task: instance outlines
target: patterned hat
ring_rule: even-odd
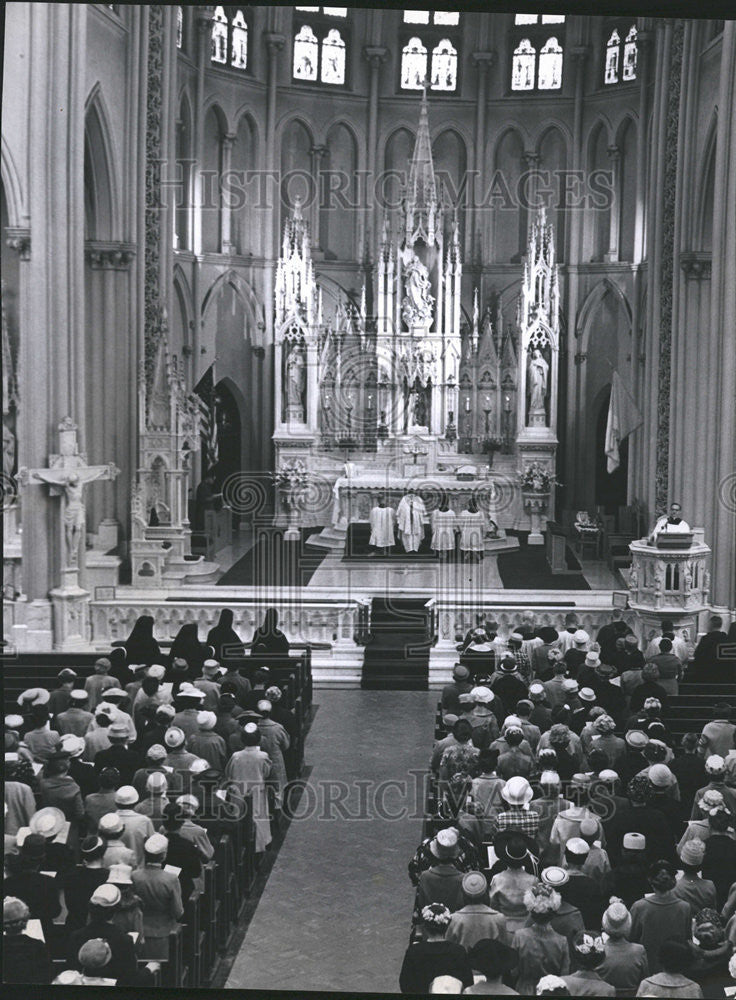
[[[458,831],[451,826],[450,828],[439,831],[430,843],[430,850],[437,858],[442,860],[451,859],[457,857],[460,852],[459,839]]]
[[[554,975],[545,975],[538,982],[536,988],[536,996],[542,996],[550,994],[569,996],[569,988],[565,980],[558,976]]]
[[[602,930],[607,933],[610,937],[619,938],[628,938],[631,930],[632,921],[630,912],[620,898],[616,897],[611,897],[609,906],[604,913],[602,919]]]
[[[697,866],[701,865],[704,859],[706,843],[700,838],[693,838],[685,843],[681,848],[679,852],[680,858],[684,865],[693,866]]]
[[[544,914],[553,913],[560,909],[561,902],[561,897],[552,887],[543,883],[536,885],[532,885],[525,893],[523,899],[524,904],[528,912],[534,914]]]
[[[475,898],[483,897],[488,887],[487,879],[480,871],[472,871],[465,874],[462,880],[462,889],[465,896]]]
[[[62,735],[60,745],[63,752],[74,758],[80,757],[83,753],[86,745],[83,737],[77,736],[71,733]]]
[[[608,715],[604,714],[597,717],[593,723],[593,727],[598,734],[609,734],[614,732],[616,727],[615,721]]]
[[[558,888],[567,883],[570,877],[567,870],[558,866],[551,866],[542,870],[541,877],[543,883],[553,888]]]
[[[587,644],[590,640],[590,636],[586,631],[582,629],[577,629],[573,634],[573,641],[578,645]]]
[[[18,923],[28,919],[30,914],[29,908],[23,900],[12,896],[6,896],[3,901],[3,925]]]
[[[151,761],[151,762],[164,760],[167,755],[166,749],[160,744],[154,744],[147,750],[147,759]]]
[[[555,744],[559,746],[566,746],[569,742],[571,734],[569,728],[565,725],[561,723],[556,723],[551,728],[549,732],[549,740],[551,744]]]
[[[705,762],[705,769],[708,774],[717,775],[724,773],[725,769],[725,761],[723,757],[714,753],[708,757]]]
[[[451,917],[451,912],[443,903],[432,903],[423,908],[421,912],[421,920],[426,926],[444,930],[449,924]]]

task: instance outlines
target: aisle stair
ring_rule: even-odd
[[[371,634],[366,644],[361,685],[362,689],[377,690],[428,690],[429,655],[434,641],[431,624],[431,614],[424,599],[373,598],[371,610]]]

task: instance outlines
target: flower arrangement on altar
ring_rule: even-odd
[[[523,492],[534,493],[549,493],[552,487],[562,485],[554,476],[550,474],[540,462],[532,462],[525,469],[520,478],[521,487]]]
[[[483,440],[483,451],[490,454],[491,453],[502,450],[504,446],[504,442],[501,438],[495,437],[488,437]]]
[[[308,472],[303,460],[298,459],[291,459],[281,465],[279,469],[272,473],[272,477],[275,484],[279,489],[284,490],[294,491],[307,485],[308,481]]]

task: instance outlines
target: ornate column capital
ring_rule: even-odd
[[[681,269],[688,279],[702,280],[711,278],[712,254],[708,251],[689,251],[680,253],[679,260]]]
[[[588,356],[586,352],[577,352],[574,357],[574,362],[578,367],[586,361]]]
[[[523,156],[528,168],[532,170],[537,168],[541,159],[540,154],[534,151],[524,151]]]
[[[31,253],[31,237],[30,228],[24,227],[6,227],[5,233],[7,246],[19,252],[20,260],[29,260]]]
[[[221,141],[223,148],[231,149],[237,140],[237,136],[236,133],[222,133]]]
[[[310,148],[310,153],[318,160],[322,158],[328,154],[329,150],[326,145],[315,145]]]
[[[495,51],[479,51],[471,53],[471,59],[474,65],[478,68],[479,72],[484,73],[494,64],[496,57]]]
[[[609,158],[614,165],[620,160],[621,150],[616,144],[608,146],[607,151]]]
[[[363,56],[373,69],[377,68],[385,62],[388,55],[388,48],[381,46],[364,46],[363,51]]]
[[[136,245],[113,241],[85,241],[85,256],[88,262],[94,270],[104,269],[109,270],[126,270],[136,255]]]
[[[264,38],[270,57],[275,58],[276,54],[283,49],[286,42],[286,38],[283,34],[275,32],[264,32]]]

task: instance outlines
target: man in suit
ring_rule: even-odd
[[[113,722],[106,731],[111,744],[109,748],[98,751],[94,759],[94,766],[98,773],[104,768],[109,767],[115,768],[119,772],[121,781],[125,785],[131,784],[136,771],[142,766],[142,759],[139,754],[128,746],[130,737],[127,725],[123,722]]]
[[[615,656],[616,648],[616,639],[633,633],[632,629],[623,621],[623,613],[621,609],[615,608],[612,612],[612,618],[611,622],[601,627],[597,636],[597,641],[600,646],[601,655],[602,659],[610,661]]]
[[[727,642],[727,635],[723,630],[723,621],[720,616],[714,615],[709,620],[707,633],[703,635],[696,647],[693,657],[693,670],[699,680],[706,674],[715,678],[719,672],[718,654],[720,645]]]

